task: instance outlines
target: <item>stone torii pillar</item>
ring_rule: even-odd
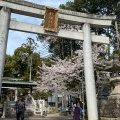
[[[0,21],[1,19],[0,24],[0,95],[1,93],[2,80],[3,76],[4,66],[6,54],[7,43],[8,37],[9,28],[10,20],[11,12],[9,8],[3,7],[2,8],[0,11]]]
[[[84,64],[85,76],[86,92],[87,102],[88,118],[90,120],[98,120],[98,112],[97,105],[96,90],[95,84],[94,71],[93,65],[92,50],[91,32],[90,31],[90,24],[86,23],[83,25],[84,39],[83,47],[84,57]]]

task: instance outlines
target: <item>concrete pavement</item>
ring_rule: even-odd
[[[57,114],[49,114],[45,117],[38,116],[36,115],[37,116],[33,116],[23,119],[26,120],[73,120],[73,117],[71,116],[63,116],[58,114],[60,113],[55,113]],[[16,120],[16,118],[0,118],[0,120]]]

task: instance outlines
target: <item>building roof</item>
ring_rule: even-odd
[[[37,83],[35,82],[22,81],[8,80],[3,80],[2,82],[2,86],[5,87],[14,87],[27,88],[33,87],[37,86]]]

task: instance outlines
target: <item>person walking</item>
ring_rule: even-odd
[[[19,97],[18,101],[15,103],[15,107],[16,115],[17,120],[24,120],[24,116],[25,108],[25,102],[23,97]]]
[[[74,112],[74,120],[80,120],[80,108],[78,103],[75,107]]]

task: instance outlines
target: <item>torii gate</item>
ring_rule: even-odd
[[[20,22],[13,20],[11,20],[11,12],[14,13],[30,16],[38,18],[44,18],[44,14],[45,6],[40,5],[21,0],[0,0],[0,94],[1,92],[1,88],[3,73],[5,60],[7,43],[8,37],[9,29],[12,30],[21,31],[39,34],[43,34],[60,37],[66,38],[74,40],[84,40],[84,45],[83,49],[84,53],[84,65],[85,75],[86,93],[87,99],[88,119],[91,120],[98,120],[98,113],[97,106],[96,91],[95,86],[94,71],[92,57],[92,47],[91,43],[94,42],[109,44],[109,37],[97,36],[90,33],[90,27],[103,27],[103,28],[111,26],[112,19],[113,20],[115,20],[115,16],[104,16],[94,15],[77,12],[65,10],[61,10],[60,8],[59,12],[58,21],[65,23],[79,24],[83,23],[83,30],[78,32],[69,31],[63,30],[59,30],[59,31],[55,33],[49,32],[44,31],[42,27],[38,25],[36,25]]]

